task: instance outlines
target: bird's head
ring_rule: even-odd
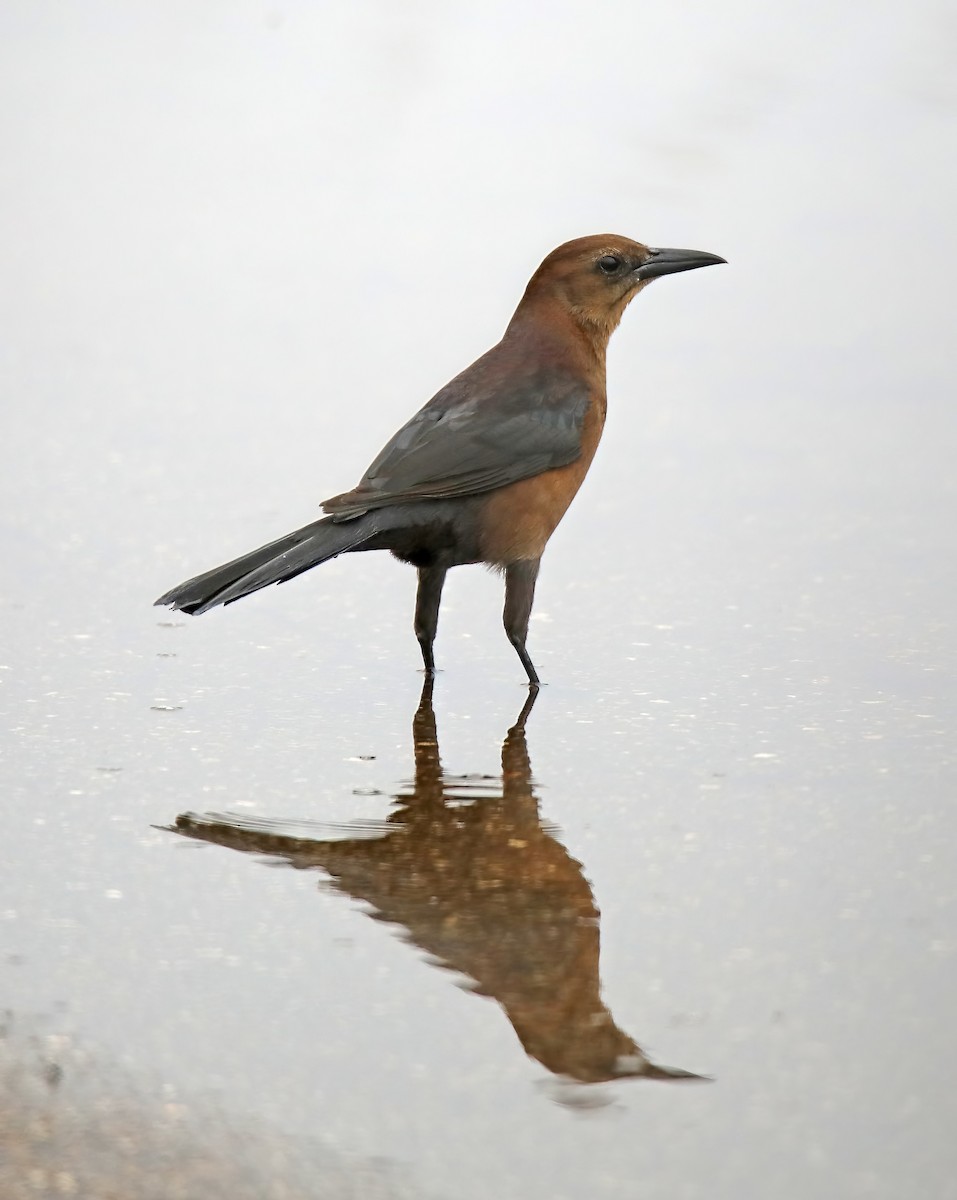
[[[550,253],[530,280],[520,308],[558,305],[567,312],[592,336],[605,341],[617,326],[625,308],[632,298],[653,279],[663,275],[726,262],[722,257],[709,253],[691,250],[654,248],[617,235],[595,235],[567,242]]]

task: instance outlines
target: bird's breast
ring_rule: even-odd
[[[574,462],[513,483],[489,493],[479,517],[479,537],[482,560],[496,566],[540,557],[548,541],[581,486],[596,452],[605,423],[606,401],[603,393],[594,395],[584,416],[581,434],[581,454]]]

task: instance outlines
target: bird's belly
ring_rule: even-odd
[[[578,490],[587,468],[576,470],[579,466],[578,462],[507,486],[489,495],[481,523],[481,560],[500,567],[518,561],[539,558],[551,536]]]

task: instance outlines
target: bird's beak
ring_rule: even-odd
[[[710,265],[726,263],[726,260],[719,256],[705,252],[683,249],[649,248],[647,260],[633,273],[641,280],[647,280],[660,276],[694,269]]]

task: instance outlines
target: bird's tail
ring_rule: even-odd
[[[228,604],[269,585],[286,581],[307,570],[342,553],[359,549],[379,532],[374,513],[369,513],[358,519],[345,522],[334,522],[332,518],[320,519],[227,563],[179,584],[155,601],[156,605],[167,606],[197,615],[219,605]]]

